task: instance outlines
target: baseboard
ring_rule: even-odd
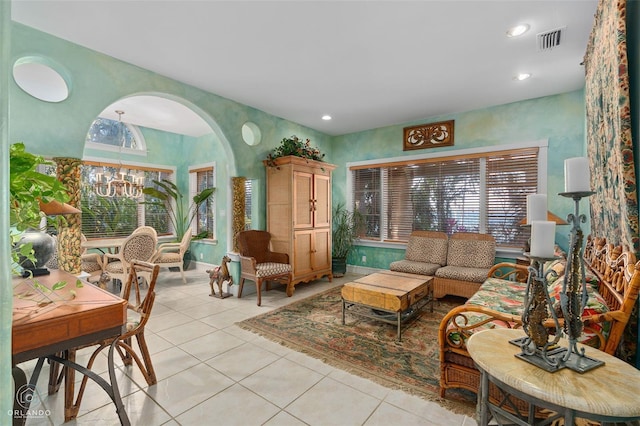
[[[367,275],[378,272],[382,271],[384,269],[360,266],[354,265],[347,265],[347,272],[353,273],[356,274]]]

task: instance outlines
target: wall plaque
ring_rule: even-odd
[[[403,151],[412,150],[454,145],[454,120],[449,120],[440,122],[413,126],[404,128]]]

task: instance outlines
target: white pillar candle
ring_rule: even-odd
[[[565,160],[565,192],[591,192],[589,163],[587,157],[575,157],[573,158],[569,158]]]
[[[531,194],[527,196],[527,217],[526,224],[531,225],[532,221],[547,221],[547,194]]]
[[[554,256],[555,234],[555,222],[549,221],[533,221],[531,224],[531,244],[530,255],[533,257],[550,258]]]

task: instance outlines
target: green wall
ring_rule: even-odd
[[[40,155],[63,157],[101,156],[126,162],[147,163],[177,166],[177,183],[186,191],[188,179],[187,170],[189,165],[216,162],[217,235],[219,244],[213,245],[194,242],[193,250],[199,260],[202,252],[204,262],[217,264],[231,246],[228,240],[230,214],[228,196],[231,176],[243,176],[263,182],[256,195],[260,199],[264,199],[265,170],[261,162],[284,138],[294,134],[302,138],[308,138],[330,158],[332,138],[316,131],[154,73],[19,24],[12,21],[11,65],[20,57],[38,55],[59,66],[70,82],[70,95],[67,100],[57,103],[42,102],[25,93],[11,79],[9,86],[10,142],[23,141],[29,150]],[[212,127],[212,134],[198,138],[194,138],[142,128],[149,150],[148,157],[108,154],[84,149],[85,136],[90,125],[101,111],[117,100],[131,95],[156,95],[180,102],[200,115]],[[262,135],[262,143],[250,147],[242,140],[241,127],[247,120],[259,125]],[[261,211],[256,223],[264,225],[266,212]]]
[[[451,119],[455,119],[455,143],[453,147],[430,149],[429,153],[444,151],[504,145],[548,139],[550,156],[547,194],[556,194],[563,190],[563,162],[565,158],[584,155],[584,110],[583,91],[579,91],[484,109],[434,117],[337,137],[332,137],[241,104],[178,82],[16,23],[12,23],[12,62],[24,56],[41,55],[62,67],[71,84],[71,96],[61,103],[41,102],[25,93],[11,80],[10,87],[10,141],[23,141],[32,152],[47,156],[93,157],[102,156],[116,160],[148,163],[177,167],[177,183],[186,191],[188,165],[216,162],[217,245],[193,242],[194,257],[215,264],[232,247],[228,240],[230,212],[228,208],[230,177],[241,176],[257,180],[255,199],[264,200],[265,171],[262,161],[281,139],[294,134],[302,138],[308,138],[326,155],[325,160],[339,166],[334,175],[334,203],[345,200],[346,162],[415,154],[419,151],[402,151],[402,131],[405,126]],[[158,95],[181,102],[199,114],[212,128],[213,134],[197,138],[142,128],[148,150],[148,157],[111,155],[83,148],[88,126],[102,110],[118,99],[137,94]],[[359,265],[362,255],[367,255],[367,267],[382,268],[403,255],[402,249],[358,247],[349,260],[350,264]],[[250,120],[260,127],[263,141],[255,146],[246,145],[241,138],[241,125]],[[550,209],[561,217],[573,210],[566,200],[550,195]],[[266,212],[261,204],[257,216],[258,227],[264,226]],[[566,246],[567,237],[560,228],[556,238],[561,245]]]
[[[346,188],[347,162],[439,152],[485,147],[496,147],[547,139],[549,145],[547,184],[549,209],[562,218],[573,212],[573,202],[557,195],[564,190],[564,159],[572,157],[586,155],[585,134],[584,91],[580,90],[568,93],[455,114],[431,117],[417,121],[336,137],[333,144],[333,157],[340,160],[335,163],[339,166],[334,175],[334,202],[344,199]],[[402,151],[403,128],[408,126],[451,119],[455,120],[454,134],[455,146],[416,151]],[[404,250],[388,248],[383,249],[358,246],[348,259],[348,264],[378,268],[388,268],[389,262],[403,258]],[[561,247],[567,248],[569,227],[558,227],[555,239]],[[364,254],[368,258],[365,265],[361,261]],[[587,223],[582,229],[588,234],[589,228]]]

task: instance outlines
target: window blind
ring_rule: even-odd
[[[467,155],[382,163],[374,166],[357,166],[350,168],[352,174],[354,207],[365,217],[367,225],[366,235],[361,237],[387,241],[407,241],[413,230],[434,230],[452,234],[456,232],[473,232],[490,233],[501,246],[522,247],[529,237],[529,230],[519,224],[526,215],[526,195],[537,192],[538,180],[538,147]]]

